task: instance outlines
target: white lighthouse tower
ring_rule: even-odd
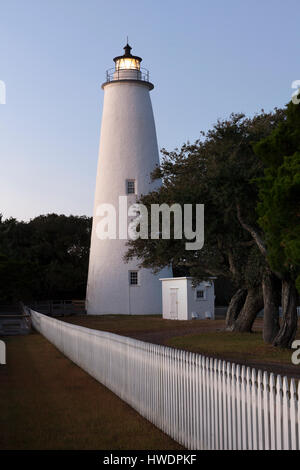
[[[123,257],[127,249],[126,244],[128,235],[121,223],[117,218],[117,239],[100,239],[97,229],[100,220],[99,207],[104,204],[114,205],[118,216],[119,206],[119,197],[123,196],[122,200],[128,207],[135,202],[139,195],[148,193],[158,187],[159,182],[151,182],[150,174],[159,163],[159,156],[153,112],[149,92],[155,87],[149,81],[149,72],[139,66],[142,59],[131,54],[131,47],[127,44],[124,48],[125,54],[114,58],[115,68],[107,72],[106,81],[102,86],[104,90],[104,100],[99,153],[89,267],[87,291],[87,314],[134,314],[138,315],[157,314],[162,312],[161,284],[159,278],[172,276],[171,270],[167,268],[155,275],[148,269],[139,268],[136,260],[125,264]]]

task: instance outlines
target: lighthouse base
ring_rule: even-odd
[[[130,279],[120,282],[120,269],[116,270],[116,275],[108,279],[104,273],[98,272],[96,276],[89,277],[89,282],[87,292],[86,310],[88,315],[151,315],[162,314],[162,287],[159,279],[162,277],[172,277],[172,269],[166,268],[154,275],[149,269],[140,269],[138,272],[138,284],[134,285],[130,285]],[[130,276],[130,269],[126,264],[127,268],[123,275]]]

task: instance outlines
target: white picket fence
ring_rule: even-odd
[[[31,310],[32,322],[34,327],[58,348],[61,352],[120,397],[144,417],[185,447],[191,449],[300,449],[300,408],[299,404],[300,390],[300,382],[297,391],[294,379],[289,382],[286,377],[277,376],[220,360],[205,357],[197,354],[152,344],[106,332],[94,330],[66,323]]]

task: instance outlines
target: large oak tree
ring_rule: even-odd
[[[271,132],[284,117],[284,112],[276,109],[273,113],[263,113],[247,119],[243,114],[232,114],[229,119],[220,121],[206,134],[202,134],[200,139],[193,144],[184,144],[180,150],[176,149],[172,152],[163,151],[163,159],[161,167],[154,172],[153,178],[162,178],[162,186],[158,191],[142,196],[139,200],[151,211],[151,204],[194,204],[201,203],[205,204],[205,242],[202,250],[190,251],[185,250],[185,239],[179,240],[149,240],[139,239],[130,241],[126,259],[138,257],[142,266],[157,270],[169,264],[174,268],[185,267],[196,281],[211,276],[220,276],[231,280],[237,287],[228,310],[227,323],[228,328],[238,331],[250,331],[258,311],[263,307],[262,281],[267,269],[267,263],[252,235],[241,225],[241,211],[247,215],[247,221],[255,227],[258,234],[256,207],[258,196],[258,188],[252,179],[263,176],[264,169],[263,162],[253,151],[253,144],[268,136]]]

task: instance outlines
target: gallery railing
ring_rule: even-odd
[[[144,81],[149,82],[149,72],[148,70],[144,68],[140,68],[140,70],[132,69],[123,69],[115,70],[115,68],[112,68],[106,71],[106,82],[108,82],[127,79]]]

